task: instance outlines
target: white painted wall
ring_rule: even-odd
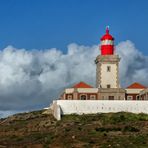
[[[77,92],[82,93],[97,93],[98,92],[98,88],[77,88]],[[67,93],[73,93],[74,92],[74,88],[67,88],[66,90],[65,88],[65,93],[69,94]]]
[[[79,88],[76,90],[80,93],[97,93],[98,92],[98,88]]]
[[[127,89],[129,88],[125,89],[127,94],[138,94],[144,89]]]
[[[148,115],[148,101],[137,101],[117,100],[81,100],[58,100],[56,101],[53,102],[54,107],[55,105],[56,111],[52,111],[56,114],[53,116],[58,117],[59,120],[60,118],[58,113],[65,115],[66,114],[88,114],[101,113],[118,112],[124,112],[141,113],[147,113]],[[57,107],[60,107],[60,112],[57,111]]]
[[[117,65],[116,64],[102,63],[101,66],[101,84],[102,88],[107,88],[108,83],[110,86],[111,84],[111,88],[117,88]],[[111,71],[109,72],[107,72],[107,66],[110,66],[111,67]]]
[[[52,113],[54,117],[58,120],[61,120],[61,109],[60,105],[58,105],[56,101],[53,101],[53,104],[48,108],[52,110]]]
[[[74,92],[74,88],[67,88],[66,90],[65,88],[65,93],[73,93]]]

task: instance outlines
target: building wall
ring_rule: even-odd
[[[96,93],[79,93],[78,96],[79,100],[81,100],[82,95],[86,95],[86,100],[97,100],[97,98],[98,94]],[[93,96],[93,97],[92,98],[92,96]]]
[[[72,93],[68,94],[65,94],[65,100],[73,100],[74,98]]]
[[[140,100],[138,98],[139,94],[126,94],[126,100]]]
[[[142,100],[144,99],[140,99],[139,96],[140,92],[144,90],[145,89],[138,89],[133,88],[129,88],[125,89],[126,91],[126,98],[125,96],[126,100]]]
[[[107,85],[110,85],[112,89],[113,88],[117,88],[117,65],[116,64],[102,63],[101,64],[101,87],[103,88],[107,88]],[[110,67],[110,71],[107,71],[107,68]]]
[[[110,85],[110,88],[118,88],[120,87],[119,80],[119,63],[120,59],[118,55],[108,55],[104,56],[100,55],[96,58],[95,62],[96,64],[96,87],[99,88],[107,88],[107,85]],[[110,70],[108,70],[108,67],[110,67]]]
[[[82,96],[86,96],[86,100],[97,100],[98,98],[98,93],[77,93],[77,98],[74,99],[74,92],[73,94],[69,93],[71,94],[65,94],[65,99],[63,98],[62,100],[81,100]]]
[[[134,89],[136,88],[132,89],[129,88],[125,89],[127,94],[138,94],[144,89]]]
[[[85,92],[90,93],[97,93],[98,92],[98,88],[77,88],[77,90],[76,88],[77,92],[82,93],[87,93]]]
[[[60,99],[63,100],[82,100],[82,97],[80,96],[86,96],[85,100],[125,100],[125,90],[120,88],[109,88],[111,89],[103,88],[98,88],[100,89],[96,88],[77,88],[73,89],[65,89],[64,94],[61,95]]]
[[[148,100],[148,88],[147,88],[143,90],[142,90],[139,95],[139,99],[142,100]]]
[[[115,92],[117,93],[111,92],[113,93],[100,93],[100,100],[125,100],[125,93],[119,93]],[[112,96],[115,98],[113,99],[109,98]]]
[[[90,114],[101,113],[118,112],[124,112],[141,113],[147,113],[148,115],[148,101],[134,101],[116,100],[112,101],[106,100],[56,100],[58,101],[54,101],[52,106],[56,106],[53,109],[53,113],[59,118],[60,118],[58,113],[60,113],[56,111],[60,109],[57,107],[60,107],[61,112],[61,114],[65,115],[66,114]],[[54,110],[55,108],[55,112]]]

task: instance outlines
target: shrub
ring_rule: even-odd
[[[78,127],[78,130],[81,131],[82,129],[82,127]]]
[[[108,128],[101,127],[99,128],[95,128],[95,130],[99,132],[103,132],[116,131],[121,131],[121,128],[117,127],[116,129],[116,127]]]
[[[125,126],[123,130],[123,131],[128,132],[139,132],[139,129],[136,128],[132,126]]]
[[[96,142],[92,140],[91,141],[90,139],[89,144],[94,144]]]

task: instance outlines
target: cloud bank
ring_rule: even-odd
[[[95,79],[96,69],[94,61],[96,57],[99,53],[98,45],[90,46],[92,47],[80,45],[74,43],[67,46],[67,54],[63,54],[61,50],[55,48],[42,50],[35,50],[17,49],[12,46],[9,46],[4,49],[0,51],[0,112],[4,111],[8,112],[12,110],[27,110],[38,109],[49,105],[53,99],[56,99],[64,88],[72,85],[80,81],[84,81],[90,84],[95,86]],[[121,86],[126,86],[131,83],[137,81],[142,83],[148,86],[148,56],[144,56],[139,50],[135,48],[134,44],[130,41],[125,41],[119,43],[116,47],[116,52],[120,55],[121,59],[120,66],[120,78]]]

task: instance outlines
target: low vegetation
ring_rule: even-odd
[[[122,112],[118,113],[110,113],[106,114],[104,113],[92,115],[69,115],[63,116],[61,121],[56,121],[51,114],[43,114],[43,110],[37,111],[27,113],[17,114],[12,116],[5,119],[0,119],[0,147],[25,148],[46,148],[50,147],[57,148],[92,148],[90,147],[97,148],[105,148],[110,147],[110,148],[114,147],[125,148],[123,147],[130,148],[148,148],[148,115],[144,114],[135,114]]]

